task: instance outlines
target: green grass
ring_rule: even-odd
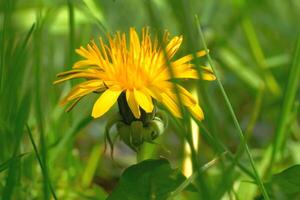
[[[193,174],[184,181],[169,195],[168,199],[288,199],[292,197],[279,197],[272,184],[274,174],[300,163],[298,152],[300,148],[299,103],[300,65],[299,12],[300,5],[297,1],[243,0],[222,1],[216,0],[166,0],[162,1],[116,0],[52,1],[48,0],[16,1],[0,0],[0,199],[105,199],[115,187],[123,171],[128,167],[136,163],[136,154],[117,139],[114,148],[114,160],[110,159],[110,151],[103,152],[104,144],[105,126],[111,114],[117,111],[117,106],[102,118],[95,120],[90,117],[92,106],[98,94],[93,94],[82,100],[70,113],[65,113],[64,108],[59,105],[59,100],[79,81],[74,81],[60,85],[52,85],[57,73],[71,68],[72,64],[79,59],[75,52],[76,47],[84,46],[92,39],[97,40],[98,36],[106,37],[107,32],[123,31],[128,33],[129,27],[135,27],[139,32],[143,26],[150,26],[153,34],[168,29],[172,36],[182,34],[184,38],[182,46],[176,57],[209,49],[209,53],[206,57],[194,59],[193,63],[200,74],[199,66],[206,65],[211,66],[217,77],[216,81],[179,81],[186,88],[197,91],[200,104],[205,114],[205,120],[196,122],[199,129],[199,150],[193,143],[190,113],[182,107],[183,118],[179,119],[169,116],[168,130],[153,143],[145,145],[139,155],[139,159],[166,157],[171,163],[173,168],[183,169],[185,142],[191,147]],[[116,131],[112,126],[112,139]],[[280,189],[289,192],[289,187]],[[199,20],[195,20],[195,16],[199,16]]]
[[[196,17],[196,22],[198,25],[198,30],[206,52],[207,52],[207,56],[209,61],[209,63],[215,73],[217,82],[227,106],[231,116],[233,120],[233,122],[238,132],[241,143],[241,148],[245,150],[250,161],[251,167],[254,173],[256,181],[259,186],[262,193],[265,199],[267,200],[270,198],[269,197],[263,184],[263,182],[256,169],[253,158],[250,152],[250,150],[247,144],[246,139],[242,130],[240,126],[230,101],[222,83],[211,58],[206,44],[202,29],[201,28],[199,20],[197,16]]]

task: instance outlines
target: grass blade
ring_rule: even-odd
[[[23,96],[22,102],[21,102],[17,112],[17,116],[15,124],[14,131],[16,133],[16,137],[17,137],[12,156],[11,160],[9,164],[9,169],[5,184],[2,195],[2,199],[9,200],[11,199],[14,192],[13,192],[18,180],[18,176],[17,172],[19,171],[18,168],[20,161],[17,155],[20,150],[21,142],[23,138],[23,129],[27,120],[29,115],[30,105],[30,97],[28,91],[24,97]]]
[[[47,162],[47,145],[45,133],[44,121],[44,117],[41,102],[42,102],[41,95],[42,97],[41,87],[40,87],[42,72],[41,74],[42,58],[42,54],[43,50],[42,46],[43,42],[42,37],[42,33],[43,27],[41,13],[39,13],[37,17],[37,28],[34,35],[34,50],[36,55],[35,56],[35,111],[37,123],[38,130],[40,134],[41,156],[41,160],[45,169],[43,176],[44,180],[47,180],[48,175]],[[50,200],[50,195],[47,181],[45,181],[43,187],[44,195],[44,199],[48,200],[49,198]]]
[[[272,164],[276,161],[276,157],[278,153],[278,151],[282,151],[282,150],[284,143],[285,137],[286,139],[288,120],[290,115],[295,101],[297,90],[299,90],[300,78],[300,36],[299,34],[295,49],[293,62],[290,71],[288,81],[288,83],[285,90],[284,98],[281,111],[279,116],[278,125],[276,129],[275,136],[272,149],[272,155],[270,165],[272,168]]]
[[[270,199],[269,198],[269,197],[261,179],[259,175],[255,166],[254,161],[251,154],[242,130],[240,126],[236,116],[234,112],[229,99],[221,81],[219,78],[218,73],[216,73],[216,70],[214,66],[207,47],[203,33],[201,28],[200,21],[199,22],[197,15],[196,17],[196,22],[201,39],[205,49],[206,50],[209,63],[215,73],[216,79],[217,79],[217,83],[220,89],[229,111],[232,118],[235,126],[238,132],[240,138],[241,144],[244,148],[250,161],[251,166],[255,175],[257,184],[258,184],[263,195],[266,200]]]
[[[32,145],[37,159],[38,161],[42,172],[46,183],[47,183],[50,190],[54,199],[57,200],[57,197],[53,187],[52,186],[51,182],[48,176],[48,173],[46,173],[46,170],[44,166],[38,151],[37,146],[34,141],[32,133],[28,125],[26,125],[27,131]]]

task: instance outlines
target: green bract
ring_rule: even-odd
[[[117,113],[111,117],[106,126],[106,131],[105,138],[109,143],[113,154],[113,142],[110,137],[110,130],[115,124],[117,128],[117,134],[124,143],[128,145],[131,149],[137,152],[140,146],[145,142],[152,143],[157,137],[163,133],[167,125],[165,114],[161,112],[157,112],[155,117],[146,121],[138,120],[131,121],[130,124],[126,123],[123,119],[121,115]]]

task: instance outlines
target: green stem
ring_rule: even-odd
[[[138,149],[137,154],[136,152],[136,157],[137,163],[141,163],[139,162],[143,161],[143,145],[141,145]]]
[[[241,128],[238,121],[231,104],[223,86],[221,82],[217,72],[213,64],[213,62],[210,56],[201,27],[197,14],[195,17],[199,33],[206,52],[207,54],[208,60],[211,67],[215,74],[217,82],[230,113],[231,116],[233,120],[235,126],[238,132],[241,142],[245,149],[255,176],[257,184],[258,184],[263,195],[266,200],[269,200],[269,197],[263,184],[262,180],[259,175],[254,163],[254,161],[250,152],[249,148],[247,144]]]

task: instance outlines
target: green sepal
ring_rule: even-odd
[[[143,133],[143,137],[144,141],[149,142],[151,142],[164,132],[165,128],[165,126],[163,122],[160,118],[156,117],[153,120],[149,121],[146,127],[144,127]]]
[[[110,130],[112,127],[113,126],[117,123],[121,121],[122,121],[122,116],[118,113],[116,113],[110,117],[107,122],[105,128],[105,135],[104,140],[105,146],[104,151],[106,151],[107,143],[108,141],[111,151],[111,156],[113,159],[113,147],[114,149],[113,145],[113,141],[111,139],[110,134]]]

